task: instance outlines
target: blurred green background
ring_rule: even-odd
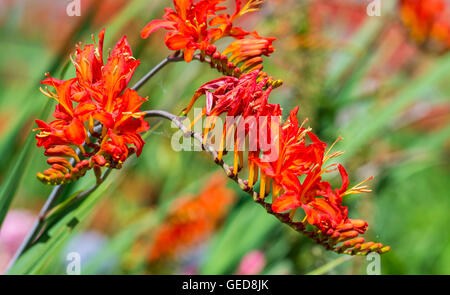
[[[336,148],[346,152],[342,158],[354,184],[374,174],[375,180],[370,183],[374,193],[347,198],[351,217],[365,219],[369,222],[368,238],[391,246],[391,251],[381,257],[382,274],[450,274],[450,195],[449,168],[450,54],[437,55],[417,49],[399,20],[395,1],[384,4],[381,16],[369,17],[366,12],[367,1],[267,0],[259,12],[250,14],[239,22],[244,28],[257,30],[262,36],[274,36],[276,52],[264,61],[265,70],[273,76],[284,80],[284,85],[272,93],[271,100],[282,105],[286,111],[300,104],[300,118],[308,117],[310,126],[329,145],[339,136],[345,138]],[[74,212],[77,224],[74,228],[67,226],[74,216],[60,219],[50,233],[50,242],[41,244],[24,257],[15,271],[19,273],[66,274],[67,253],[74,251],[82,254],[82,274],[222,274],[245,273],[280,274],[365,274],[369,261],[364,257],[343,257],[329,252],[270,217],[231,181],[226,186],[235,194],[234,203],[219,221],[203,232],[198,232],[199,240],[176,249],[176,255],[154,261],[149,259],[155,241],[178,199],[200,194],[218,169],[206,154],[197,152],[173,152],[170,141],[173,131],[169,123],[151,119],[152,132],[145,136],[146,144],[140,159],[132,157],[121,171],[113,171],[108,181]],[[172,5],[171,1],[150,0],[81,1],[81,16],[68,16],[65,9],[70,1],[44,0],[0,0],[0,197],[15,195],[0,235],[0,272],[3,272],[52,189],[36,180],[35,173],[47,169],[42,149],[35,148],[34,136],[30,134],[35,118],[47,119],[55,105],[39,92],[39,82],[47,71],[56,78],[74,77],[73,67],[68,66],[69,55],[78,41],[91,42],[90,36],[106,28],[105,48],[111,48],[123,34],[127,35],[135,57],[142,61],[131,83],[136,81],[169,54],[163,42],[163,31],[144,41],[138,34],[149,20],[162,17],[164,7]],[[150,97],[143,109],[162,109],[177,113],[184,108],[197,87],[221,75],[205,65],[195,62],[170,64],[138,91],[140,95]],[[91,185],[94,177],[88,176],[67,187],[64,194],[68,196]]]

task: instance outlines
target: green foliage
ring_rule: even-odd
[[[369,184],[375,189],[370,196],[352,197],[345,201],[353,217],[369,219],[369,238],[391,246],[391,252],[382,256],[382,274],[450,274],[450,235],[448,230],[450,201],[449,197],[448,142],[450,131],[448,119],[437,129],[411,127],[405,119],[405,110],[414,105],[448,105],[450,94],[450,55],[436,56],[419,52],[414,56],[413,71],[410,64],[394,71],[387,62],[376,92],[366,91],[366,87],[374,78],[372,71],[383,58],[381,33],[395,13],[385,18],[373,18],[357,29],[345,45],[324,50],[291,45],[297,36],[310,32],[302,1],[293,1],[288,9],[282,5],[271,6],[259,20],[258,28],[267,35],[277,34],[276,51],[263,65],[275,77],[285,79],[285,86],[273,91],[271,100],[282,105],[285,110],[300,104],[300,117],[310,116],[309,124],[330,144],[340,135],[346,139],[335,148],[346,151],[343,157],[353,176],[350,183],[355,184],[367,176],[376,175],[375,180]],[[168,123],[152,119],[144,150],[138,161],[134,158],[120,171],[116,171],[94,192],[84,199],[73,202],[76,193],[88,189],[95,179],[91,174],[65,190],[59,200],[59,207],[45,220],[43,233],[10,270],[9,274],[64,274],[65,247],[76,232],[95,231],[108,238],[91,260],[82,262],[82,274],[98,274],[148,273],[147,257],[154,234],[179,196],[199,193],[216,166],[206,154],[193,152],[177,153],[171,149],[170,138],[174,131]],[[75,42],[88,39],[106,26],[106,48],[110,48],[122,34],[127,34],[136,56],[142,61],[131,83],[135,82],[169,53],[162,43],[162,34],[144,41],[139,38],[139,30],[152,18],[161,16],[167,1],[130,0],[99,24],[94,15],[88,18],[80,18],[67,38],[71,44],[48,44],[49,24],[42,24],[40,33],[25,28],[26,16],[18,7],[2,22],[0,56],[0,228],[8,211],[25,209],[37,215],[52,188],[39,183],[33,175],[47,168],[41,149],[36,148],[30,125],[35,118],[47,118],[54,104],[38,92],[38,82],[49,69],[56,78],[73,77],[73,68],[67,66],[68,56]],[[201,258],[185,253],[187,260],[196,260],[196,272],[203,274],[229,274],[235,272],[241,260],[251,250],[263,251],[267,261],[263,273],[365,274],[367,262],[362,258],[349,259],[317,250],[315,245],[285,226],[254,203],[234,183],[227,185],[236,192],[238,201],[223,222],[203,244]],[[170,64],[138,91],[140,95],[149,98],[144,109],[162,109],[177,113],[185,106],[196,89],[205,82],[221,76],[206,65],[195,62]],[[182,261],[167,261],[164,270],[180,273],[184,267]],[[100,266],[113,259],[119,262],[105,272]],[[295,21],[299,27],[287,28],[284,20]],[[142,248],[134,249],[140,240],[151,241]],[[158,273],[158,268],[151,265],[152,273]],[[334,27],[330,26],[328,34],[332,36]],[[320,264],[311,263],[320,256]]]

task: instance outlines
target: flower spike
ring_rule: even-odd
[[[93,167],[97,175],[103,167],[120,168],[122,163],[133,153],[140,155],[144,142],[139,134],[149,129],[148,123],[143,120],[144,114],[138,110],[146,100],[138,95],[134,90],[128,89],[127,85],[140,61],[133,58],[131,49],[125,36],[115,46],[108,57],[106,63],[103,60],[103,48],[105,29],[99,33],[99,41],[85,46],[77,45],[74,55],[71,59],[75,69],[76,78],[65,81],[55,79],[48,75],[41,83],[54,88],[56,93],[50,91],[46,88],[41,90],[43,94],[58,101],[53,116],[57,119],[49,123],[36,119],[38,133],[36,134],[37,146],[45,147],[45,155],[49,156],[48,164],[53,166],[42,173],[38,173],[38,178],[45,183],[54,184],[68,183],[78,179]],[[73,159],[74,163],[68,162],[60,157],[68,157]],[[102,132],[97,132],[95,126],[102,127]],[[74,148],[79,149],[78,154]]]
[[[216,156],[216,162],[223,167],[228,177],[237,182],[243,190],[251,194],[254,200],[265,208],[267,212],[293,228],[309,237],[327,249],[343,254],[354,255],[365,255],[371,252],[384,253],[391,249],[380,243],[366,242],[359,236],[366,232],[368,225],[364,220],[349,218],[348,208],[343,205],[343,197],[350,194],[369,192],[369,188],[361,183],[349,189],[349,180],[348,173],[342,165],[337,163],[326,166],[327,160],[339,156],[341,152],[331,152],[332,148],[342,138],[338,138],[330,148],[315,135],[310,128],[305,127],[306,120],[300,124],[297,118],[298,106],[290,112],[287,119],[283,124],[276,120],[256,120],[257,124],[251,127],[257,130],[271,129],[266,135],[269,140],[269,148],[262,146],[259,138],[256,143],[257,151],[248,151],[248,179],[241,179],[242,170],[245,170],[242,152],[236,149],[238,141],[245,140],[236,136],[237,132],[234,127],[225,124],[222,132],[223,138]],[[260,71],[253,71],[238,77],[228,76],[214,80],[205,84],[197,90],[184,113],[187,114],[200,97],[205,96],[205,106],[200,116],[208,118],[224,114],[244,120],[251,117],[262,118],[266,116],[281,117],[281,106],[267,103],[272,87],[266,88],[266,80],[259,81]],[[228,139],[234,140],[234,149],[233,162],[230,166],[225,163],[223,142],[228,142]],[[340,188],[333,188],[330,183],[322,179],[323,175],[334,171],[339,171],[342,183]],[[304,218],[300,223],[294,219],[303,210]],[[202,136],[204,148],[207,144],[204,139],[208,137],[209,127]],[[250,141],[250,128],[245,130],[244,135]]]

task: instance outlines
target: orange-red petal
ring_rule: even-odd
[[[157,30],[161,29],[161,28],[169,30],[174,30],[175,28],[175,22],[171,21],[161,20],[153,20],[145,26],[141,32],[141,37],[145,39],[146,38],[148,38],[151,34]]]

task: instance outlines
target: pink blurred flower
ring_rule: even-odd
[[[0,273],[2,273],[6,268],[9,261],[12,257],[18,248],[28,232],[32,228],[35,218],[35,216],[31,213],[27,211],[17,210],[11,210],[7,215],[1,228],[0,233]]]
[[[264,268],[266,264],[266,259],[264,253],[260,251],[256,250],[248,253],[243,257],[238,268],[237,273],[239,275],[256,275],[261,273],[261,272]]]

